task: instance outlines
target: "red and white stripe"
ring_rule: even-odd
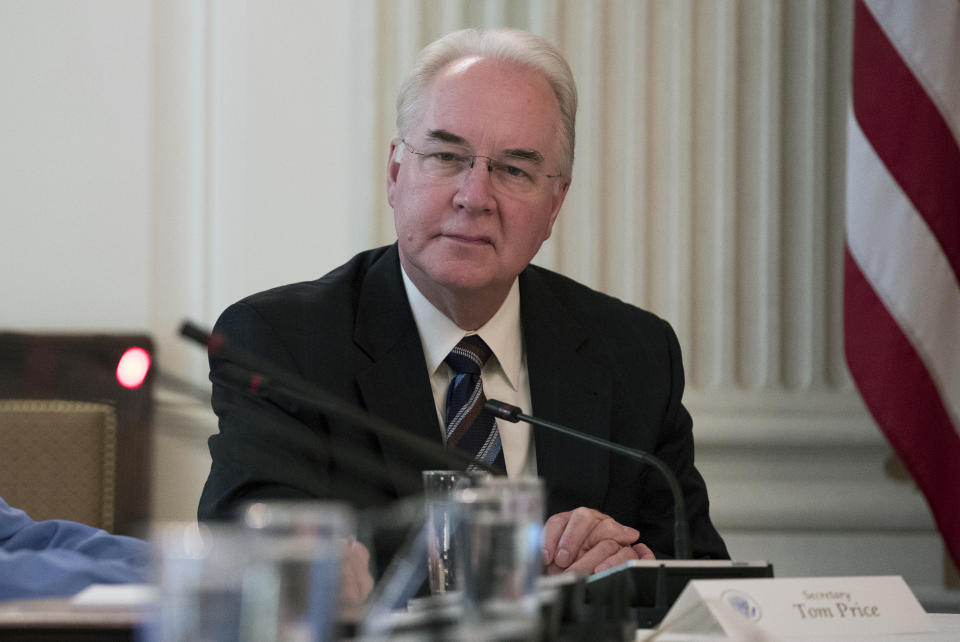
[[[955,562],[960,562],[960,0],[858,0],[855,11],[852,99],[848,122],[847,203],[844,309],[846,356],[850,371],[870,411],[927,498],[947,548]]]

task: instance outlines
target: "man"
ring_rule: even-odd
[[[683,378],[679,347],[670,325],[650,314],[529,263],[550,233],[569,186],[573,162],[576,89],[566,62],[548,42],[525,32],[464,30],[443,37],[424,50],[398,97],[397,137],[390,145],[386,184],[398,238],[395,245],[362,253],[318,281],[287,286],[249,297],[226,310],[215,327],[224,337],[331,392],[436,443],[463,445],[488,417],[474,406],[454,404],[462,381],[470,377],[450,354],[470,354],[481,368],[482,395],[518,405],[526,411],[662,457],[676,473],[685,493],[695,557],[727,557],[725,546],[709,520],[705,484],[693,465],[692,424],[681,402]],[[672,555],[672,498],[658,472],[548,431],[499,421],[472,446],[489,463],[503,465],[509,475],[540,474],[548,489],[545,555],[548,571],[595,572],[630,559]],[[200,502],[200,518],[224,516],[239,502],[254,498],[344,495],[363,504],[358,474],[337,453],[366,453],[390,473],[430,466],[422,453],[386,441],[274,392],[264,391],[258,401],[229,387],[232,363],[213,357],[214,407],[220,418],[220,434],[211,438],[212,469]],[[390,482],[362,484],[390,497]]]

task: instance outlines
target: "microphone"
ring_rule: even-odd
[[[488,399],[483,408],[496,417],[515,423],[520,421],[561,433],[652,466],[661,472],[667,482],[673,497],[674,507],[674,552],[677,559],[689,559],[689,528],[686,516],[685,503],[679,483],[673,471],[660,459],[643,451],[630,448],[554,423],[524,414],[520,408],[494,399]]]
[[[236,367],[227,371],[233,380],[219,379],[215,382],[232,388],[236,391],[256,397],[262,395],[264,390],[270,388],[292,400],[323,412],[330,416],[349,423],[398,444],[417,449],[425,455],[452,468],[466,467],[471,464],[482,470],[494,472],[490,466],[457,449],[450,449],[404,430],[292,373],[287,372],[264,359],[232,344],[220,333],[210,333],[188,320],[184,320],[179,331],[182,336],[206,347],[209,354],[219,356],[231,362]],[[418,470],[416,483],[406,488],[406,492],[416,492],[422,489]]]

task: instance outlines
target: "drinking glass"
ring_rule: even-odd
[[[457,558],[455,553],[463,532],[460,526],[460,510],[454,500],[454,494],[459,490],[476,486],[489,477],[488,473],[477,471],[429,470],[422,473],[426,506],[426,519],[429,577],[431,593],[436,596],[454,593],[462,588],[457,567]]]
[[[248,630],[257,629],[257,639],[295,642],[333,639],[339,604],[341,561],[355,532],[353,512],[345,505],[333,502],[307,501],[271,501],[249,504],[243,512],[242,523],[250,534],[254,549],[245,583],[245,606],[250,614],[256,613],[256,619],[248,622]]]
[[[243,606],[243,583],[250,550],[246,533],[231,526],[185,523],[166,523],[156,529],[152,536],[154,551],[153,577],[159,588],[159,597],[155,611],[144,625],[143,637],[151,642],[237,642],[247,638],[242,634]]]
[[[492,476],[479,486],[456,491],[455,499],[462,512],[464,532],[460,548],[463,592],[464,620],[463,639],[507,640],[531,639],[536,636],[539,626],[539,605],[536,582],[542,571],[544,487],[541,479],[530,477],[513,479]]]

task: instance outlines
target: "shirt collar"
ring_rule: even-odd
[[[505,300],[493,317],[476,331],[492,350],[511,387],[518,389],[523,358],[523,349],[520,316],[519,280],[515,279]],[[466,333],[428,301],[401,268],[402,278],[413,316],[417,326],[424,352],[429,373],[435,373],[451,350]]]

